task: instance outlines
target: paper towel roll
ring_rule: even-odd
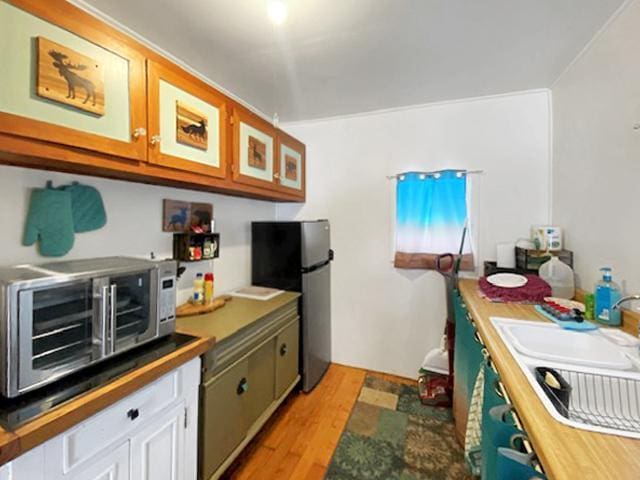
[[[504,268],[516,268],[515,247],[515,243],[502,243],[497,245],[497,267]]]

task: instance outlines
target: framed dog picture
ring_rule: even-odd
[[[47,99],[101,116],[105,115],[105,99],[103,65],[98,61],[43,37],[37,37],[37,50],[38,54],[37,65],[36,91],[39,96]]]
[[[205,114],[201,113],[196,109],[182,102],[176,101],[176,142],[203,150],[208,150],[208,120]]]

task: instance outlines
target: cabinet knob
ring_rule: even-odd
[[[246,378],[242,378],[237,388],[237,393],[238,395],[242,395],[246,392],[248,391],[249,385],[248,387],[248,382]]]
[[[634,125],[633,128],[635,130],[640,130],[640,123],[638,123]]]
[[[153,135],[150,139],[150,144],[153,145],[159,144],[161,140],[161,136],[159,135]]]
[[[280,354],[281,356],[285,356],[288,352],[288,348],[286,343],[283,343],[280,349]]]
[[[139,410],[137,409],[130,409],[127,413],[127,417],[131,419],[132,421],[139,417]]]
[[[132,133],[132,137],[137,140],[138,139],[143,136],[146,136],[147,132],[145,128],[141,127],[137,127]]]
[[[273,174],[273,178],[275,179],[279,179],[280,178],[280,174],[276,172],[276,173]]]

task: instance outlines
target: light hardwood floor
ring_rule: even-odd
[[[321,382],[310,394],[294,393],[289,397],[226,473],[222,478],[226,480],[277,480],[299,479],[310,480],[323,479],[335,448],[359,393],[367,373],[389,379],[415,384],[415,381],[340,365],[332,364]]]

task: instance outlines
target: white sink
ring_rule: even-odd
[[[504,325],[503,330],[509,337],[516,349],[525,355],[551,361],[616,370],[627,370],[633,367],[632,363],[619,347],[605,338],[599,330],[588,331],[590,332],[565,330],[551,325],[538,322],[519,322],[514,324]]]
[[[499,335],[542,403],[553,418],[562,423],[576,428],[640,439],[640,359],[637,339],[618,330],[614,335],[601,329],[592,331],[569,331],[551,323],[492,317],[491,320]],[[560,375],[571,387],[567,403],[563,407],[558,405],[558,397],[553,399],[536,380],[536,367],[550,368]]]

